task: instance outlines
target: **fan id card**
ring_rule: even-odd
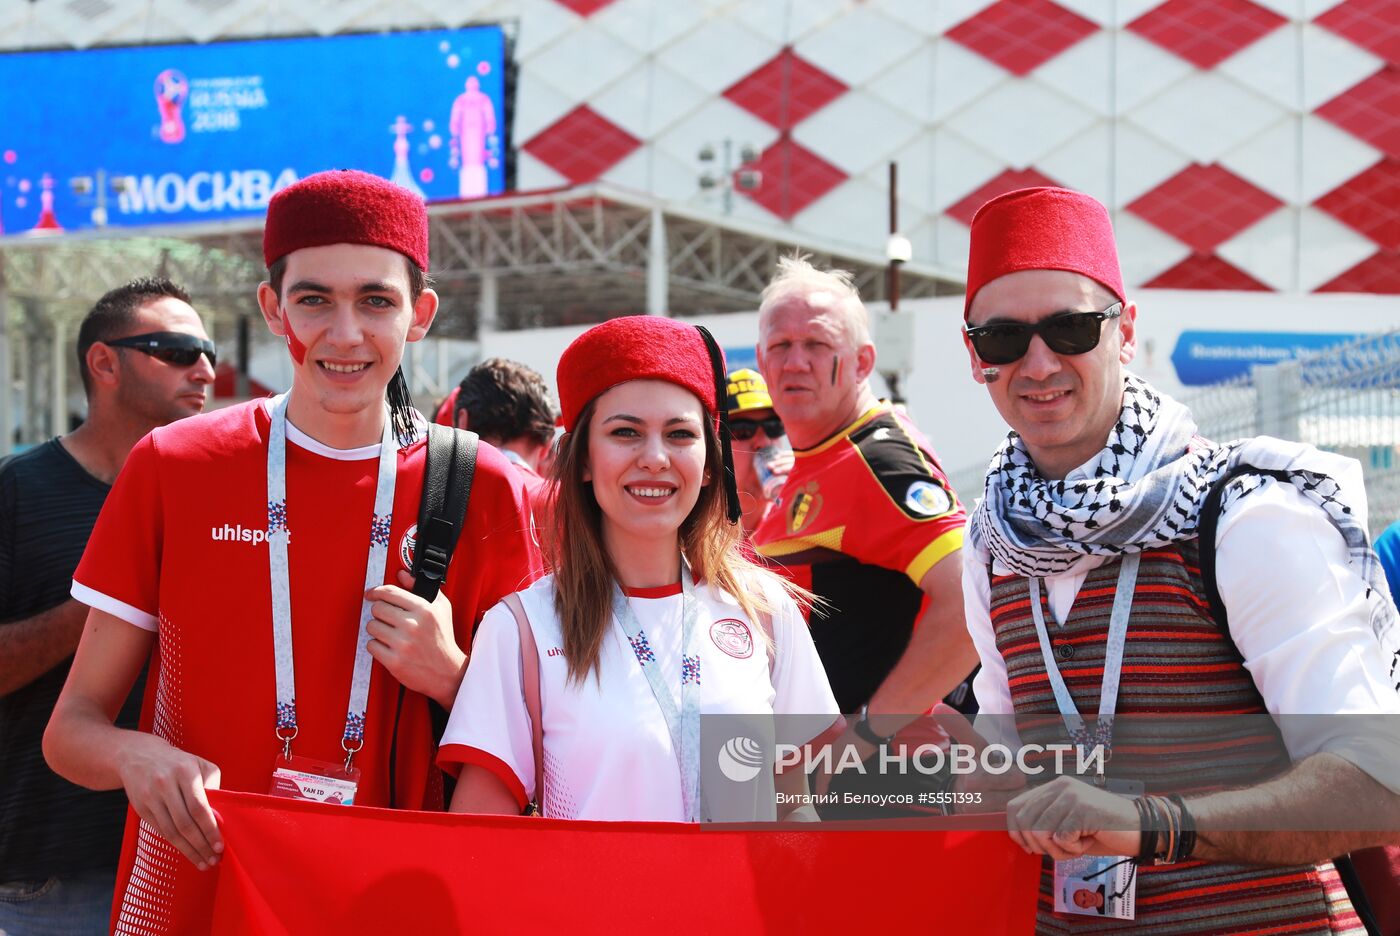
[[[346,769],[341,765],[295,756],[287,757],[279,754],[275,762],[269,794],[274,796],[352,806],[360,777],[360,770],[356,768]]]
[[[1055,912],[1125,920],[1134,920],[1135,914],[1136,865],[1133,858],[1119,856],[1084,856],[1077,858],[1055,862],[1053,888]]]

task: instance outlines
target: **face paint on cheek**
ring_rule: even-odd
[[[290,316],[284,313],[282,320],[285,332],[286,342],[293,360],[299,365],[304,363],[308,349],[295,334],[290,321]]]
[[[833,359],[831,373],[831,386],[836,387],[840,366],[840,360],[839,356],[834,356]]]

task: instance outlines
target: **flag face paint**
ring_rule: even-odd
[[[287,345],[294,361],[299,365],[304,363],[308,349],[295,334],[290,321],[290,316],[284,311],[282,318]]]

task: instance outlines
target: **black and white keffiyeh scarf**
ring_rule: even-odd
[[[1132,374],[1126,378],[1122,411],[1103,450],[1073,474],[1073,480],[1051,481],[1040,476],[1020,436],[1012,431],[989,464],[983,496],[970,519],[970,545],[983,560],[989,557],[1017,575],[1041,577],[1094,568],[1112,557],[1196,538],[1199,512],[1214,483],[1239,465],[1285,473],[1302,495],[1322,509],[1346,542],[1350,563],[1368,584],[1371,621],[1394,679],[1400,657],[1400,628],[1380,564],[1370,545],[1364,523],[1365,501],[1357,462],[1302,444],[1262,436],[1218,445],[1200,437],[1190,410]],[[1259,475],[1245,475],[1227,486],[1221,511],[1265,482]],[[1344,490],[1338,479],[1349,481]]]

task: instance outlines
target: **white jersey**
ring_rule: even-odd
[[[603,641],[597,678],[591,673],[581,682],[569,681],[551,574],[520,593],[539,651],[545,773],[545,816],[597,820],[685,821],[678,761],[668,727],[627,636],[614,618]],[[701,604],[696,642],[700,659],[700,715],[721,714],[830,716],[800,720],[802,737],[778,737],[784,743],[804,744],[835,722],[840,713],[799,608],[786,593],[778,594],[773,620],[776,660],[771,671],[761,628],[750,622],[734,598],[702,583],[694,591]],[[523,806],[535,797],[536,774],[529,717],[524,700],[518,627],[503,602],[486,613],[475,638],[471,661],[452,710],[438,759],[448,767],[469,762],[496,773]],[[659,666],[665,685],[680,686],[682,599],[680,583],[666,588],[629,590],[628,599]]]

